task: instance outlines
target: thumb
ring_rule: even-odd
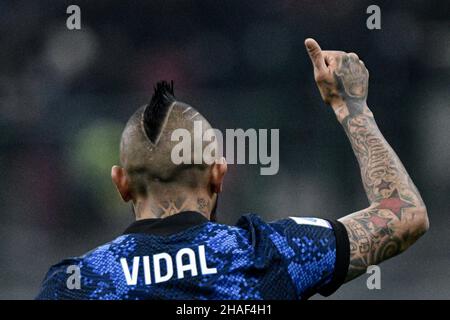
[[[307,38],[305,41],[305,46],[309,56],[313,64],[314,68],[315,68],[320,71],[324,70],[326,67],[323,56],[322,55],[322,51],[319,45],[315,40],[311,38]]]

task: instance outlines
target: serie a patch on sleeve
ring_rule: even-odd
[[[288,217],[293,220],[298,224],[301,225],[308,225],[322,227],[332,229],[332,227],[330,223],[326,220],[318,218],[306,217]]]

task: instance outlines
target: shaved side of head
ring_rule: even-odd
[[[201,121],[203,132],[211,127],[208,121],[194,108],[182,102],[176,100],[173,89],[173,83],[162,82],[157,83],[150,103],[138,109],[131,117],[127,123],[122,135],[120,150],[120,157],[122,165],[125,169],[130,179],[132,192],[143,195],[154,192],[173,192],[178,188],[207,188],[208,181],[209,167],[206,163],[198,164],[175,164],[171,158],[172,149],[179,142],[171,140],[172,132],[177,129],[184,129],[190,132],[193,140],[194,121]],[[194,159],[193,150],[190,159]]]

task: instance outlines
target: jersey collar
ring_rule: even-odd
[[[122,234],[140,233],[156,235],[168,235],[180,232],[187,229],[192,227],[198,225],[205,223],[209,221],[204,215],[199,212],[193,211],[184,211],[165,218],[144,219],[133,222]]]

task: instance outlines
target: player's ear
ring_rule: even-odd
[[[227,164],[226,159],[222,157],[221,159],[214,161],[216,162],[212,165],[211,172],[211,176],[210,181],[212,188],[212,192],[216,193],[220,193],[222,190],[223,180],[225,175],[227,171]]]
[[[127,202],[132,199],[130,190],[129,185],[129,181],[128,177],[124,168],[114,165],[111,170],[111,174],[112,180],[121,196],[123,200],[123,201]]]

